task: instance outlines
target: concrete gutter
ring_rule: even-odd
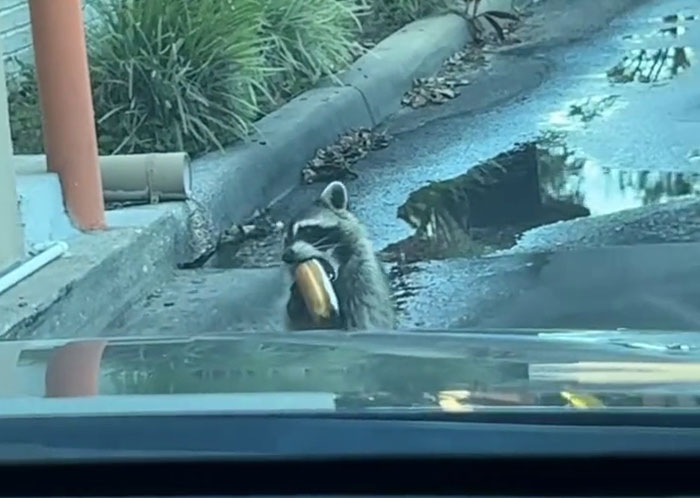
[[[211,153],[192,162],[192,201],[115,210],[107,212],[109,229],[102,233],[78,234],[70,237],[68,254],[0,295],[0,337],[5,340],[94,336],[125,309],[166,278],[177,264],[192,262],[214,248],[220,232],[234,223],[238,223],[298,185],[302,168],[318,149],[330,144],[353,128],[375,126],[399,109],[402,96],[411,87],[413,79],[434,74],[445,60],[470,40],[466,23],[456,14],[415,21],[379,43],[373,51],[357,60],[340,78],[344,85],[320,87],[304,93],[257,123],[258,137],[248,143],[237,144],[223,152]]]

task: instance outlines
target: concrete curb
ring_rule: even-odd
[[[360,58],[340,78],[345,84],[360,90],[375,127],[401,108],[401,100],[405,92],[411,88],[414,79],[432,75],[440,69],[443,61],[465,46],[469,40],[469,33],[464,20],[456,15],[446,15],[441,17],[419,20],[403,28],[376,46],[372,52]]]
[[[237,145],[223,153],[213,153],[193,161],[193,184],[194,196],[211,216],[212,228],[216,233],[243,220],[257,209],[264,207],[299,184],[301,171],[317,150],[330,144],[353,128],[375,126],[399,109],[404,93],[410,89],[414,79],[434,74],[445,60],[469,41],[467,24],[459,16],[451,14],[417,21],[406,26],[381,42],[369,53],[360,58],[339,77],[345,86],[313,89],[301,95],[257,123],[261,138],[255,142]]]
[[[174,204],[151,206],[109,213],[108,220],[111,229],[101,233],[83,234],[68,240],[69,252],[0,295],[0,336],[4,340],[19,340],[33,338],[62,338],[95,336],[120,312],[140,297],[145,290],[152,287],[169,275],[173,268],[173,261],[179,257],[178,248],[184,247],[183,235],[186,231],[181,220],[187,217],[183,205]]]

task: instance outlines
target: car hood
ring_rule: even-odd
[[[499,330],[436,330],[401,332],[347,333],[328,331],[271,334],[217,333],[189,338],[142,337],[40,341],[9,341],[0,343],[2,374],[0,416],[25,414],[170,412],[175,411],[362,410],[374,409],[463,411],[468,410],[519,409],[532,406],[559,409],[569,407],[588,408],[696,406],[695,394],[700,392],[700,334],[688,332],[533,330]]]

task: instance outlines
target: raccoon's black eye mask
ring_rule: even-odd
[[[341,231],[337,228],[333,228],[314,226],[306,226],[298,228],[296,238],[304,241],[320,248],[333,247],[338,245],[341,241]]]

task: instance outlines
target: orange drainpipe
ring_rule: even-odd
[[[89,74],[81,0],[29,0],[37,78],[42,111],[44,144],[47,157],[48,169],[59,174],[65,203],[69,214],[76,225],[84,230],[105,228],[105,217],[101,178],[98,163],[98,154],[95,123]]]

